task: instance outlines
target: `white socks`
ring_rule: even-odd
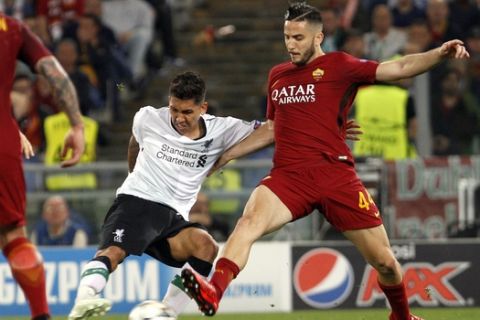
[[[80,281],[76,300],[87,299],[93,298],[103,290],[106,285],[109,276],[109,272],[107,266],[103,263],[99,261],[95,260],[87,263],[85,266],[81,275],[81,279]]]
[[[174,279],[170,282],[166,293],[162,302],[169,306],[178,315],[183,312],[189,303],[190,303],[191,299],[184,290],[183,283],[179,275],[175,275]]]

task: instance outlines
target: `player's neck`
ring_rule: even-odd
[[[198,122],[198,125],[189,132],[183,135],[193,140],[197,140],[202,138],[205,136],[206,132],[206,127],[203,118],[200,118]]]

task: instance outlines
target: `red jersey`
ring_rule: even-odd
[[[321,56],[304,66],[297,66],[289,61],[271,68],[269,76],[267,118],[275,122],[275,141],[274,168],[287,167],[292,168],[314,166],[327,158],[337,160],[353,162],[353,158],[345,140],[345,126],[347,117],[359,85],[374,82],[378,63],[373,61],[361,60],[342,52],[333,52]]]
[[[12,108],[10,99],[10,95],[12,88],[17,58],[33,68],[39,59],[52,54],[42,44],[38,38],[26,27],[19,21],[9,17],[0,12],[0,110],[0,156],[8,156],[20,159],[21,155],[21,150],[17,124],[12,114]]]

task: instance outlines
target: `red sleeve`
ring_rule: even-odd
[[[272,100],[271,90],[272,84],[273,86],[272,79],[273,69],[272,69],[269,74],[267,92],[267,109],[266,118],[273,121],[274,120],[275,108],[274,104]]]
[[[376,70],[379,64],[378,62],[370,60],[360,59],[344,53],[343,66],[344,64],[345,75],[349,80],[350,82],[357,83],[374,83],[376,79]]]
[[[47,16],[48,14],[48,1],[50,0],[37,0],[36,9],[36,14],[40,16]]]
[[[36,63],[42,58],[53,54],[43,45],[41,41],[36,35],[32,33],[29,28],[22,24],[21,29],[22,45],[20,50],[19,59],[28,64],[34,71]]]

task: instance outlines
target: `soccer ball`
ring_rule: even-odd
[[[128,318],[130,320],[175,320],[176,318],[175,312],[169,307],[163,303],[158,301],[150,300],[142,302],[134,307],[131,311]]]

